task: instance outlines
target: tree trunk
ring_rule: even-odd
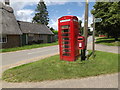
[[[110,36],[111,35],[107,34],[107,38],[110,38]]]
[[[118,39],[119,38],[115,37],[115,41],[118,41]]]
[[[118,41],[118,36],[116,34],[115,39],[115,41]]]

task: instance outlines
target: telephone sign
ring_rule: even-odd
[[[95,18],[95,22],[101,22],[103,20],[100,18]]]

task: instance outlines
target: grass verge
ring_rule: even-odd
[[[58,42],[53,42],[55,43],[50,43],[38,44],[30,45],[26,45],[21,47],[11,48],[4,49],[0,49],[0,52],[9,52],[23,50],[30,49],[44,47],[49,46],[58,45]]]
[[[114,38],[97,38],[95,43],[97,44],[101,44],[111,46],[120,46],[120,39],[119,37],[119,41],[115,41]]]
[[[93,61],[91,57],[90,60],[82,61],[78,60],[74,62],[71,62],[59,60],[59,55],[51,56],[53,57],[46,58],[42,60],[27,64],[26,64],[6,70],[3,74],[2,77],[3,80],[10,82],[36,82],[46,80],[54,80],[63,79],[78,78],[92,76],[94,76],[102,74],[108,74],[118,72],[118,55],[116,54],[104,52],[98,51],[96,51],[96,56],[94,60]]]

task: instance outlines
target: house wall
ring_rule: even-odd
[[[37,42],[39,40],[40,40],[39,34],[35,34],[33,40]]]
[[[55,40],[54,35],[40,35],[40,40],[43,40],[43,43],[48,43],[55,42]]]
[[[53,37],[53,35],[49,35],[41,34],[23,34],[28,37],[26,37],[26,38],[22,40],[22,42],[27,41],[28,41],[28,44],[33,44],[46,43],[54,42],[55,41]],[[24,43],[23,45],[25,45]]]
[[[2,43],[2,48],[10,48],[17,47],[21,45],[20,35],[7,35],[7,42],[6,43]]]
[[[48,39],[48,37],[47,39],[48,35],[45,35],[41,34],[40,36],[40,40],[43,40],[43,43],[47,43]]]

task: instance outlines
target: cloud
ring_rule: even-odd
[[[91,14],[90,15],[88,18],[88,27],[91,27],[92,21],[93,23],[93,18]],[[83,21],[82,22],[82,26],[84,26],[84,12],[81,17],[77,16],[79,20]]]
[[[93,24],[93,19],[92,15],[88,17],[88,26],[91,27],[92,22]]]
[[[82,2],[78,2],[78,4],[80,7],[84,5],[83,4]]]
[[[20,20],[26,21],[30,22],[32,20],[33,16],[33,15],[35,12],[33,10],[29,9],[25,9],[23,8],[29,5],[33,6],[31,5],[37,5],[40,0],[10,0],[10,4],[13,9],[14,9],[14,13],[17,19]],[[79,6],[84,5],[81,3],[86,1],[84,0],[73,0],[75,1],[71,0],[44,0],[47,6],[54,5],[61,5],[65,4],[69,2],[77,2]],[[58,18],[54,19],[49,20],[51,21],[49,25],[52,27],[55,27],[53,28],[57,29],[57,24],[58,26],[57,21]],[[81,21],[82,19],[82,26],[84,26],[84,15],[83,13],[82,17],[78,17]],[[88,25],[90,26],[92,19],[91,15],[89,18],[89,24]],[[70,10],[69,9],[67,13],[70,14],[71,14]],[[5,0],[0,0],[1,1],[3,2]]]
[[[51,19],[49,25],[49,26],[55,28],[53,29],[58,30],[58,20],[59,16],[58,18]],[[92,27],[91,26],[93,19],[92,15],[88,17],[88,27]],[[84,25],[84,13],[81,17],[77,16],[78,19],[82,21],[82,28]]]
[[[31,22],[34,15],[34,11],[29,9],[22,9],[24,10],[20,10],[16,12],[16,16],[18,17],[15,17],[19,20],[24,21]]]
[[[84,12],[81,17],[77,16],[79,21],[80,19],[82,22],[82,28],[84,25]]]
[[[58,18],[54,19],[51,19],[49,25],[49,26],[55,28],[53,29],[58,30]]]

